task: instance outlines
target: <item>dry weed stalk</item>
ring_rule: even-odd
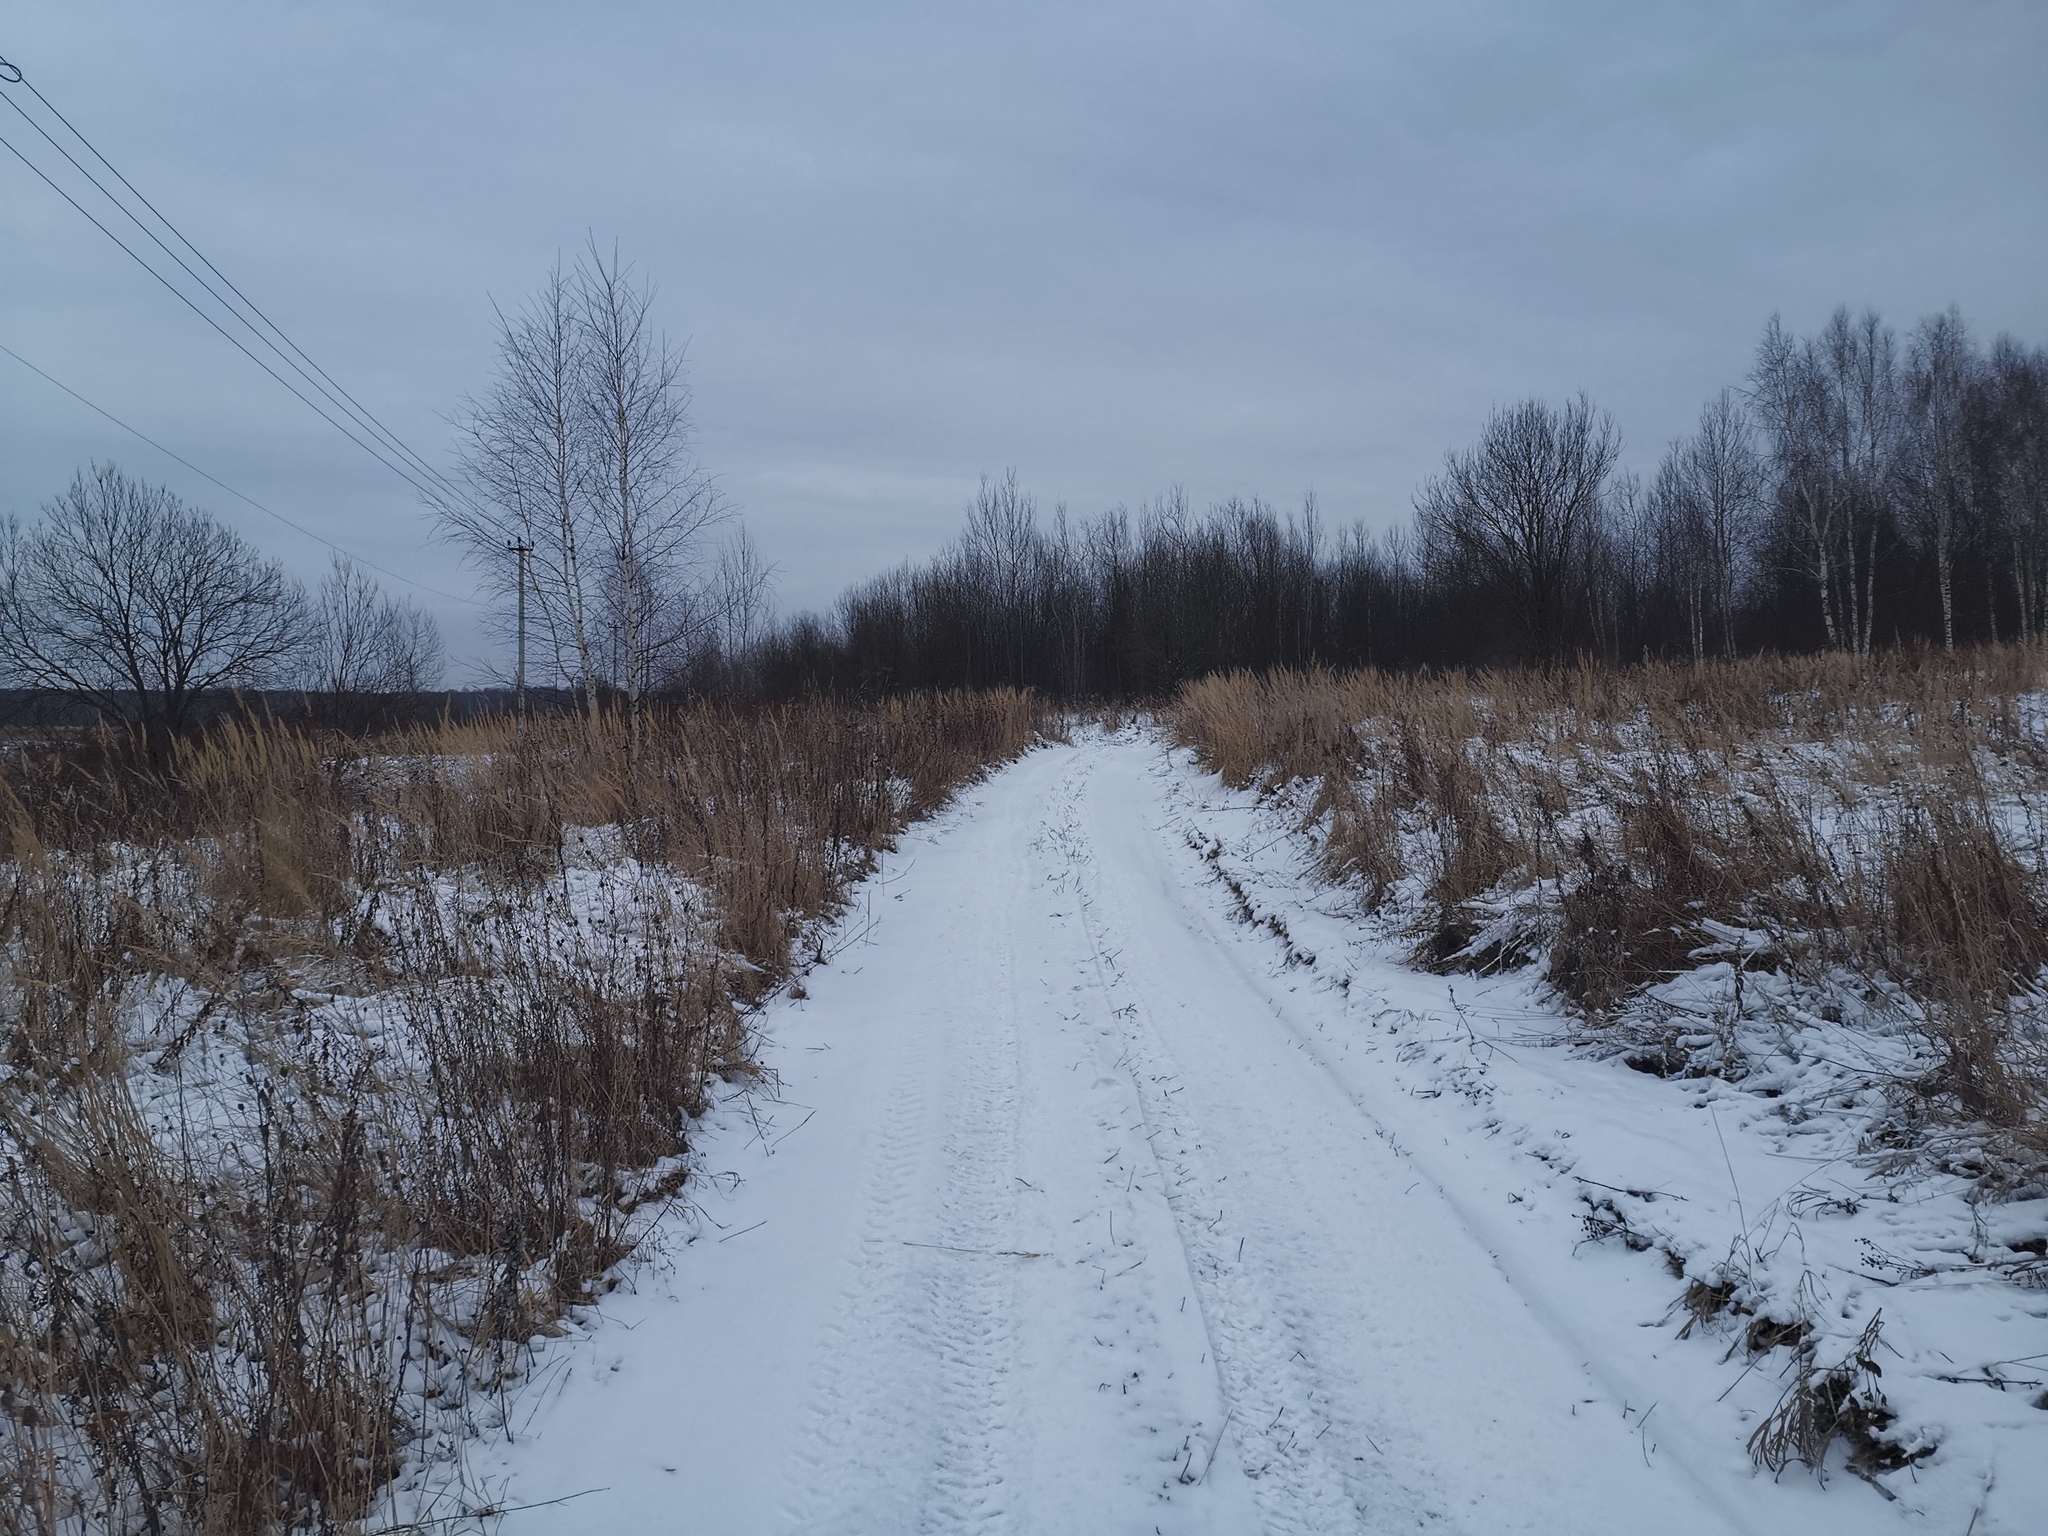
[[[1896,1419],[1879,1386],[1882,1370],[1874,1355],[1882,1338],[1883,1319],[1881,1311],[1873,1316],[1844,1358],[1831,1368],[1815,1368],[1808,1350],[1797,1350],[1793,1377],[1775,1408],[1756,1426],[1747,1445],[1756,1464],[1778,1474],[1795,1460],[1818,1471],[1824,1468],[1829,1451],[1838,1441],[1848,1446],[1847,1468],[1894,1497],[1873,1481],[1878,1473],[1898,1470],[1931,1453],[1933,1446],[1909,1450],[1883,1435]]]

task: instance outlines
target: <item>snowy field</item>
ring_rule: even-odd
[[[841,925],[836,952],[763,1019],[765,1081],[729,1086],[696,1139],[695,1206],[671,1216],[635,1280],[541,1350],[502,1433],[467,1456],[469,1503],[491,1500],[506,1532],[1639,1532],[2033,1532],[2048,1508],[2048,1291],[2025,1285],[2048,1200],[1969,1205],[1961,1177],[1875,1178],[1820,1052],[1774,1079],[1658,1078],[1562,1044],[1569,1026],[1531,976],[1428,976],[1309,871],[1314,854],[1285,808],[1236,793],[1135,729],[1032,752],[905,836]],[[1796,1383],[1836,1369],[1885,1403],[1897,1470],[1758,1471],[1747,1445]]]

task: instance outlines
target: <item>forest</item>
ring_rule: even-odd
[[[1064,698],[1151,698],[1213,671],[1309,667],[1449,668],[1593,658],[1613,663],[1936,644],[2048,636],[2048,354],[2004,335],[1981,347],[1954,309],[1921,321],[1904,340],[1876,314],[1838,309],[1817,335],[1797,336],[1773,319],[1763,332],[1749,377],[1706,403],[1694,433],[1671,443],[1649,477],[1625,469],[1616,422],[1585,397],[1500,408],[1416,495],[1412,522],[1383,532],[1329,527],[1312,498],[1290,513],[1254,497],[1195,511],[1180,492],[1092,517],[1046,516],[1013,475],[984,481],[963,533],[942,555],[855,586],[832,616],[791,620],[749,652],[746,682],[765,692],[879,693],[928,687],[1015,684]]]

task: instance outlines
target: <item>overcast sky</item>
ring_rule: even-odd
[[[1013,466],[1042,502],[1089,513],[1183,485],[1198,504],[1239,493],[1291,504],[1312,489],[1333,522],[1405,520],[1416,484],[1500,402],[1585,389],[1620,419],[1632,463],[1646,467],[1718,387],[1739,382],[1768,315],[1811,330],[1836,303],[1873,304],[1900,325],[1956,302],[1977,330],[2048,342],[2048,6],[2037,0],[1925,3],[1351,3],[541,4],[14,1],[0,8],[0,51],[306,349],[423,454],[445,459],[450,411],[491,377],[493,298],[512,305],[591,232],[660,284],[659,319],[689,346],[699,450],[779,572],[783,607],[825,606],[847,582],[932,551],[952,536],[980,473]],[[332,432],[178,304],[16,160],[0,150],[0,341],[228,483],[370,559],[453,594],[471,587],[403,484]],[[326,553],[152,452],[0,355],[0,510],[29,515],[95,457],[165,481],[310,577]],[[483,648],[464,605],[428,596],[462,662]],[[34,135],[0,107],[0,135],[29,150]]]

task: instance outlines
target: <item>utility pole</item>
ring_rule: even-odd
[[[507,543],[507,550],[515,554],[517,561],[517,629],[516,708],[522,731],[527,709],[526,686],[527,585],[528,558],[535,547],[529,542],[514,540]]]

